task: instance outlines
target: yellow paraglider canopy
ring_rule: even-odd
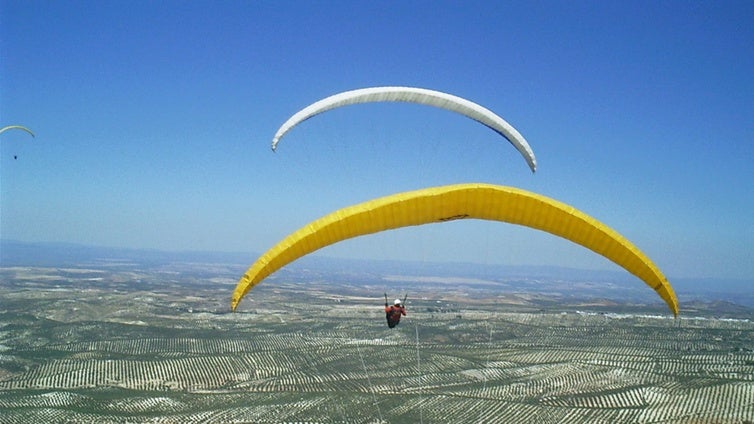
[[[472,183],[428,188],[391,195],[344,208],[311,222],[288,236],[257,259],[240,279],[232,295],[231,308],[234,312],[244,295],[267,276],[300,257],[324,247],[346,239],[396,228],[470,218],[506,222],[541,230],[561,237],[583,246],[609,259],[646,283],[665,301],[674,315],[678,314],[678,302],[670,283],[650,259],[627,239],[606,225],[571,206],[547,197],[516,188],[478,183]]]

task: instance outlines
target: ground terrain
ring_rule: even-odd
[[[259,286],[234,314],[229,312],[229,297],[239,273],[236,266],[201,263],[146,265],[123,261],[106,261],[65,267],[0,267],[0,423],[56,422],[142,423],[324,422],[361,423],[516,422],[739,423],[754,422],[754,324],[750,308],[722,302],[681,304],[682,317],[674,320],[662,303],[583,296],[553,295],[556,285],[538,284],[549,291],[511,289],[475,279],[349,273],[333,275],[304,269],[284,272]],[[409,291],[409,314],[395,330],[387,329],[381,310],[384,290]]]

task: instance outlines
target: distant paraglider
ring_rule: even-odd
[[[0,129],[0,134],[12,129],[16,129],[24,131],[31,135],[33,137],[35,136],[33,132],[29,129],[23,126],[17,125],[9,125],[11,126],[7,126]]]
[[[502,118],[488,109],[466,99],[446,93],[422,88],[386,86],[359,89],[336,94],[318,101],[308,106],[291,116],[279,129],[273,139],[271,147],[274,152],[279,142],[285,134],[297,125],[314,116],[339,107],[356,104],[376,102],[408,102],[437,107],[458,113],[485,125],[504,137],[519,151],[526,161],[532,172],[536,172],[536,159],[533,152],[528,143],[518,131]]]
[[[9,125],[11,126],[6,126],[2,128],[0,128],[0,134],[1,134],[9,130],[16,129],[24,131],[31,135],[33,137],[35,137],[34,133],[29,129],[26,127],[18,125]],[[15,161],[16,160],[18,159],[18,155],[14,155],[13,157]]]
[[[258,258],[240,279],[232,295],[231,309],[235,310],[245,294],[270,274],[301,257],[326,246],[351,238],[397,228],[464,219],[479,219],[512,223],[544,231],[579,244],[605,257],[636,276],[657,292],[674,314],[678,314],[678,302],[670,283],[650,259],[628,240],[611,228],[588,215],[568,205],[547,197],[516,188],[487,184],[473,183],[428,188],[391,195],[341,209],[314,221],[289,235]]]

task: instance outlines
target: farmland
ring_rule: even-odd
[[[417,294],[408,302],[409,314],[393,331],[384,326],[382,290],[397,285],[366,276],[354,284],[303,274],[262,284],[235,314],[227,307],[237,272],[236,268],[202,264],[144,269],[119,262],[108,267],[7,267],[0,269],[0,416],[3,423],[50,422],[148,423],[317,422],[370,423],[513,422],[754,423],[754,324],[745,308],[738,316],[721,318],[697,304],[693,315],[674,319],[655,305],[606,304],[601,299],[554,302],[543,293],[501,293],[487,286],[422,282],[399,286]]]

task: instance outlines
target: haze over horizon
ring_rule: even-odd
[[[348,259],[318,255],[308,255],[285,267],[274,279],[278,281],[300,281],[304,276],[329,279],[335,284],[368,284],[371,278],[381,278],[387,283],[386,288],[408,283],[426,294],[435,293],[437,287],[430,283],[449,278],[461,285],[474,285],[481,282],[494,282],[502,291],[521,290],[531,293],[546,294],[555,288],[567,290],[570,297],[605,298],[620,302],[640,300],[649,303],[661,303],[655,293],[638,279],[624,270],[604,270],[545,265],[540,266],[524,265],[483,264],[470,262],[444,262],[400,260]],[[102,247],[65,243],[28,243],[0,239],[0,267],[54,267],[94,269],[130,268],[134,270],[145,270],[157,267],[187,267],[183,272],[216,272],[215,264],[234,271],[225,276],[234,284],[239,275],[258,254],[241,252],[166,251],[162,250]],[[712,303],[724,301],[750,308],[754,307],[754,295],[750,293],[751,281],[743,279],[703,278],[678,278],[668,276],[683,308],[695,302]],[[274,286],[272,282],[263,283],[261,287]]]

